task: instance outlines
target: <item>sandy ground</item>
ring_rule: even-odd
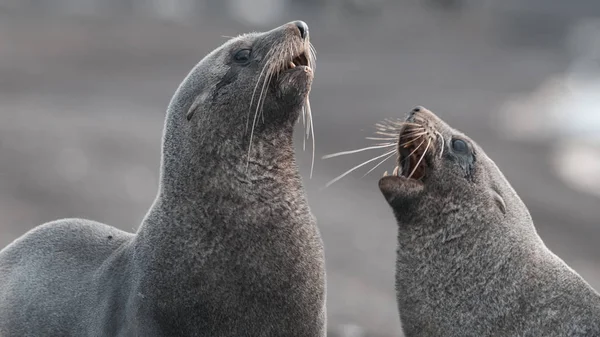
[[[224,41],[223,35],[233,35],[262,27],[247,27],[224,20],[205,18],[186,26],[148,20],[21,17],[0,12],[0,248],[40,223],[67,217],[89,218],[132,231],[136,229],[156,193],[160,151],[160,139],[165,108],[178,84],[197,61]],[[292,13],[280,21],[299,18],[308,22],[318,54],[317,74],[311,98],[316,125],[317,156],[366,145],[374,123],[386,117],[400,117],[415,105],[424,105],[479,142],[500,167],[527,204],[546,244],[576,269],[594,286],[600,290],[599,248],[600,222],[599,200],[569,188],[556,177],[551,162],[552,146],[546,141],[518,141],[505,136],[505,131],[494,123],[499,107],[516,95],[534,91],[546,78],[562,71],[569,61],[558,41],[550,42],[523,34],[517,38],[473,14],[444,15],[411,7],[391,9],[376,19]],[[298,156],[312,208],[323,234],[327,253],[329,322],[332,336],[400,336],[393,284],[396,224],[375,183],[383,171],[394,168],[391,162],[365,178],[359,172],[324,190],[324,183],[370,156],[366,154],[316,162],[314,178],[308,179],[310,154],[299,147]]]

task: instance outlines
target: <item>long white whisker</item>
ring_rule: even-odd
[[[363,177],[364,177],[374,170],[390,158],[396,154],[395,152],[385,158],[375,166],[363,175]]]
[[[398,134],[384,132],[380,131],[376,131],[375,133],[381,135],[394,137],[398,137]]]
[[[386,122],[399,126],[408,126],[421,127],[422,129],[422,125],[415,123],[414,123],[403,121],[386,120]]]
[[[428,133],[426,131],[422,131],[420,132],[413,132],[409,133],[401,134],[399,141],[402,140],[412,139],[415,137],[419,137]]]
[[[306,103],[305,106],[302,107],[302,116],[303,128],[305,129],[307,128],[306,121]],[[305,151],[306,139],[303,134],[303,151]]]
[[[424,130],[408,130],[408,131],[402,134],[402,138],[407,137],[409,137],[418,134],[425,134],[428,132]]]
[[[352,168],[341,175],[328,182],[325,187],[329,187],[332,184],[341,179],[350,173],[363,166],[369,163],[381,158],[389,155],[395,153],[395,149],[381,155],[364,162]]]
[[[388,148],[397,145],[394,143],[389,143],[391,144],[384,145],[372,146],[364,148],[359,149],[340,152],[327,155],[323,156],[322,159],[327,159],[339,156],[356,153],[373,149]]]
[[[312,116],[310,113],[310,111],[307,111],[307,127],[305,131],[305,135],[306,139],[309,139],[311,128],[311,122]],[[306,103],[305,101],[305,106],[307,106]],[[307,99],[308,101],[308,96]]]
[[[410,127],[406,127],[388,128],[384,128],[376,127],[377,130],[381,132],[393,132],[397,134],[401,132],[406,133],[411,133],[422,132],[426,130],[424,128]]]
[[[422,142],[407,156],[402,160],[402,162],[407,161],[405,160],[410,159],[411,156],[424,144],[425,140],[422,140]]]
[[[247,162],[246,168],[248,168],[249,164],[252,145],[253,137],[254,132],[259,111],[263,105],[260,103],[264,103],[264,95],[267,95],[264,91],[265,86],[270,82],[272,74],[274,67],[271,63],[271,59],[269,57],[266,61],[265,65],[263,68],[263,72],[267,65],[271,64],[267,70],[264,79],[263,83],[257,104],[253,120],[251,132],[248,149]],[[258,80],[255,89],[258,85]],[[271,53],[267,54],[270,55]],[[254,93],[253,96],[254,99]]]
[[[399,139],[397,137],[393,138],[389,137],[390,138],[385,138],[369,137],[365,137],[365,139],[372,140],[395,140]]]
[[[268,87],[272,79],[273,74],[269,72],[266,80],[261,90],[261,94],[259,98],[259,102],[260,110],[257,106],[257,110],[259,111],[259,115],[262,119],[262,120],[264,124],[264,117],[263,110],[264,104],[268,90]],[[267,91],[264,90],[267,89]]]
[[[400,147],[403,147],[419,139],[419,137],[427,133],[422,133],[424,134],[415,135],[414,138],[400,145]]]
[[[308,110],[307,116],[309,117],[310,121],[310,126],[312,141],[312,158],[311,165],[310,178],[312,178],[314,166],[315,158],[315,152],[316,144],[315,140],[314,131],[313,119],[309,101],[307,97],[307,112]]]
[[[418,128],[423,128],[423,126],[418,124],[407,122],[401,122],[385,120],[383,121],[375,124],[380,127],[398,129],[402,127],[407,126]]]
[[[440,157],[442,157],[444,150],[445,145],[445,141],[444,138],[440,132],[436,131],[435,130],[436,135],[440,137],[441,141],[442,145],[441,143],[440,153]]]
[[[265,70],[269,64],[270,63],[270,59],[272,52],[272,50],[267,53],[267,54],[265,58],[266,60],[265,64],[261,70],[261,71],[258,78],[254,88],[249,107],[249,111],[246,126],[245,132],[247,132],[247,130],[250,118],[250,113],[252,109],[252,104],[254,100],[257,88],[263,75]],[[265,81],[266,79],[266,75],[264,79]]]
[[[425,156],[428,150],[430,145],[431,145],[431,139],[429,139],[427,146],[424,151],[421,157],[415,166],[411,173],[408,177],[410,179],[419,166],[421,162]]]

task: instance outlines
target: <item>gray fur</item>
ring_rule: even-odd
[[[253,145],[249,147],[256,97],[251,110],[250,103],[258,80],[257,98],[262,86],[259,76],[265,64],[286,64],[294,51],[308,46],[308,41],[301,38],[295,24],[290,23],[265,33],[253,33],[234,38],[205,57],[190,73],[177,90],[168,108],[163,138],[160,187],[156,199],[136,234],[126,233],[109,226],[81,219],[58,220],[35,228],[0,251],[0,337],[52,336],[325,336],[325,274],[322,241],[307,201],[295,160],[292,133],[309,93],[313,77],[311,69],[300,67],[284,72],[267,84],[263,108],[253,129]],[[235,63],[232,56],[241,48],[252,48],[251,61],[245,65]]]
[[[527,208],[494,163],[474,141],[448,125],[428,110],[419,107],[413,110],[407,121],[425,125],[435,146],[425,155],[428,168],[422,184],[396,176],[383,177],[379,183],[380,189],[393,210],[399,226],[396,272],[396,289],[401,322],[406,337],[422,336],[468,337],[503,336],[539,337],[566,336],[591,337],[600,336],[600,296],[573,270],[547,248],[537,233]],[[453,153],[451,142],[453,136],[465,140],[473,151],[472,159]],[[443,155],[440,148],[442,143],[433,130],[438,131],[444,139]]]

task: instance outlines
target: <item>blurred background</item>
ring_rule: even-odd
[[[173,92],[196,62],[231,36],[254,30],[267,30],[297,18],[308,23],[318,56],[316,76],[311,97],[315,122],[317,158],[313,179],[309,179],[311,154],[298,146],[298,158],[312,209],[318,220],[327,247],[329,336],[401,336],[394,291],[394,271],[396,223],[376,184],[383,171],[394,169],[392,160],[363,178],[370,165],[325,189],[325,183],[357,164],[382,153],[376,151],[326,160],[318,159],[325,154],[367,146],[375,123],[385,118],[403,117],[414,105],[424,105],[478,142],[498,165],[530,208],[538,229],[548,246],[588,280],[598,290],[600,285],[600,2],[593,0],[199,0],[0,0],[0,248],[36,225],[59,218],[74,217],[90,218],[134,232],[156,194],[164,113]]]

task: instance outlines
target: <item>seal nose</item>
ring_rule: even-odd
[[[295,21],[294,23],[298,29],[302,38],[302,39],[306,39],[308,37],[309,33],[309,29],[306,23],[302,21],[298,20],[300,21]]]
[[[425,110],[425,108],[421,106],[416,106],[411,110],[410,114],[409,114],[411,118],[413,117],[424,110]]]

